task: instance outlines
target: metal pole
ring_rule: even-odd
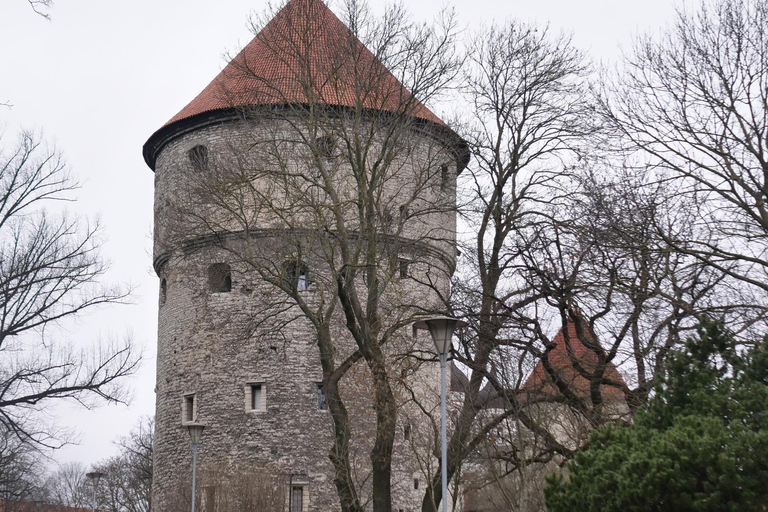
[[[446,370],[447,354],[440,354],[441,376],[441,427],[442,449],[441,466],[442,488],[443,512],[447,512],[447,499],[448,495],[447,490],[447,438],[446,415]]]
[[[196,492],[196,467],[197,459],[198,443],[193,443],[193,463],[192,470],[193,468],[192,481],[192,499],[191,512],[195,512]]]
[[[96,508],[96,491],[97,481],[94,477],[93,482],[93,489],[92,508],[92,512],[95,512]]]

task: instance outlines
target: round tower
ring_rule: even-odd
[[[371,254],[358,281],[362,290],[375,278],[381,290],[377,328],[392,330],[383,352],[395,378],[393,394],[403,403],[421,399],[431,405],[438,366],[414,364],[408,356],[430,353],[430,341],[414,338],[406,319],[440,307],[440,296],[447,296],[455,261],[455,182],[468,157],[462,142],[438,117],[416,100],[320,0],[291,0],[197,97],[152,136],[144,146],[144,158],[155,174],[154,267],[160,279],[153,498],[155,512],[189,509],[192,452],[186,425],[205,424],[198,462],[198,505],[208,511],[264,509],[326,512],[339,509],[335,469],[329,457],[335,436],[324,387],[330,372],[322,357],[329,357],[335,369],[358,350],[344,315],[338,284],[350,270],[349,246]],[[393,508],[417,510],[429,475],[421,473],[411,451],[417,443],[419,414],[401,403],[393,459]],[[364,468],[373,442],[369,368],[352,364],[339,385],[355,429],[351,436],[351,463]],[[369,136],[363,145],[370,159],[364,162],[353,142]],[[322,330],[335,353],[323,355]],[[366,492],[366,476],[361,476],[360,493]],[[329,320],[318,328],[315,315]]]

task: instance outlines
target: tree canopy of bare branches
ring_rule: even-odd
[[[22,133],[15,145],[2,142],[0,153],[0,426],[22,440],[49,446],[57,446],[64,440],[56,427],[47,424],[42,412],[58,400],[72,400],[89,407],[99,400],[121,402],[129,396],[123,380],[137,369],[139,355],[129,341],[122,343],[110,342],[88,349],[58,338],[57,327],[61,322],[98,306],[123,301],[127,293],[119,288],[99,286],[98,280],[107,268],[99,256],[98,226],[91,226],[67,214],[54,213],[44,209],[45,202],[62,201],[76,186],[59,153],[49,149],[33,133]]]
[[[685,8],[678,12],[676,22],[659,38],[648,36],[639,39],[616,76],[602,90],[600,110],[611,127],[620,135],[623,149],[635,152],[636,167],[689,198],[696,215],[684,244],[670,236],[667,241],[678,251],[692,255],[722,272],[768,291],[768,143],[768,35],[765,30],[768,19],[768,4],[763,0],[702,1],[697,9]]]
[[[636,172],[631,159],[612,145],[616,131],[612,121],[597,115],[600,99],[590,95],[591,70],[582,53],[573,48],[569,38],[532,25],[514,21],[480,35],[470,56],[464,91],[472,107],[463,134],[472,147],[473,159],[462,179],[464,219],[474,236],[466,237],[451,304],[456,315],[470,320],[455,354],[465,376],[462,385],[463,398],[449,444],[449,472],[452,477],[482,465],[494,485],[508,485],[523,497],[525,480],[541,476],[543,466],[568,460],[587,441],[590,430],[607,423],[627,420],[646,401],[668,353],[704,315],[740,317],[744,327],[760,314],[754,297],[740,289],[723,266],[710,265],[688,249],[696,239],[700,203],[651,175]],[[528,504],[543,503],[540,485],[537,496],[526,496]],[[424,500],[423,512],[432,512],[434,500]],[[439,479],[434,479],[430,492],[439,493]]]

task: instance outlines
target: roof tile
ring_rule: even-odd
[[[333,106],[355,107],[392,112],[403,112],[404,105],[408,105],[406,112],[416,118],[444,125],[438,117],[411,95],[402,84],[363,44],[335,14],[320,0],[290,0],[279,12],[200,94],[171,119],[165,126],[210,111],[253,105],[268,105],[322,103]]]
[[[569,354],[563,329],[561,329],[553,340],[555,347],[548,353],[548,362],[562,381],[581,398],[590,398],[590,381],[582,376],[575,367]],[[531,374],[527,379],[521,389],[526,401],[556,396],[560,393],[544,366],[543,362],[539,361]],[[574,358],[587,372],[595,371],[597,357],[594,351],[588,348],[579,340],[574,323],[570,320],[567,325],[568,338]],[[601,390],[604,399],[623,400],[625,396],[622,390],[614,386],[603,384]],[[603,376],[615,382],[626,384],[613,363],[609,362]]]

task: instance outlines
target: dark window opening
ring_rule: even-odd
[[[403,433],[403,437],[406,442],[410,439],[411,429],[411,425],[406,423],[404,426]]]
[[[262,410],[263,406],[262,389],[262,384],[251,384],[251,410]]]
[[[414,489],[417,490],[419,489],[419,481],[418,479],[414,479],[413,484]]]
[[[291,490],[291,512],[303,512],[303,486],[293,486]]]
[[[443,191],[447,190],[449,182],[449,168],[447,165],[443,165],[442,167],[441,165],[441,186],[440,184],[441,191]]]
[[[291,286],[296,288],[297,291],[304,291],[308,289],[310,283],[308,266],[293,262],[291,262],[286,265],[286,279]]]
[[[405,259],[400,259],[399,262],[399,277],[401,278],[405,278],[409,277],[409,266],[411,262],[409,260]]]
[[[210,291],[214,293],[230,292],[232,288],[231,272],[230,265],[223,263],[212,264],[208,269],[208,282]]]
[[[333,157],[334,152],[336,148],[336,143],[333,137],[329,136],[318,137],[315,141],[315,145],[319,156],[328,159]]]
[[[216,512],[216,486],[207,486],[204,488],[203,501],[203,508],[204,512]]]
[[[167,282],[165,278],[164,277],[161,281],[160,286],[160,304],[161,306],[165,304],[167,295]]]
[[[188,151],[188,157],[194,169],[199,171],[203,171],[208,169],[209,162],[208,151],[207,147],[202,145],[197,145]]]
[[[323,384],[318,382],[317,387],[317,402],[318,410],[327,410],[327,398],[324,391]]]
[[[188,395],[184,397],[184,420],[187,422],[193,422],[195,419],[195,395]]]

